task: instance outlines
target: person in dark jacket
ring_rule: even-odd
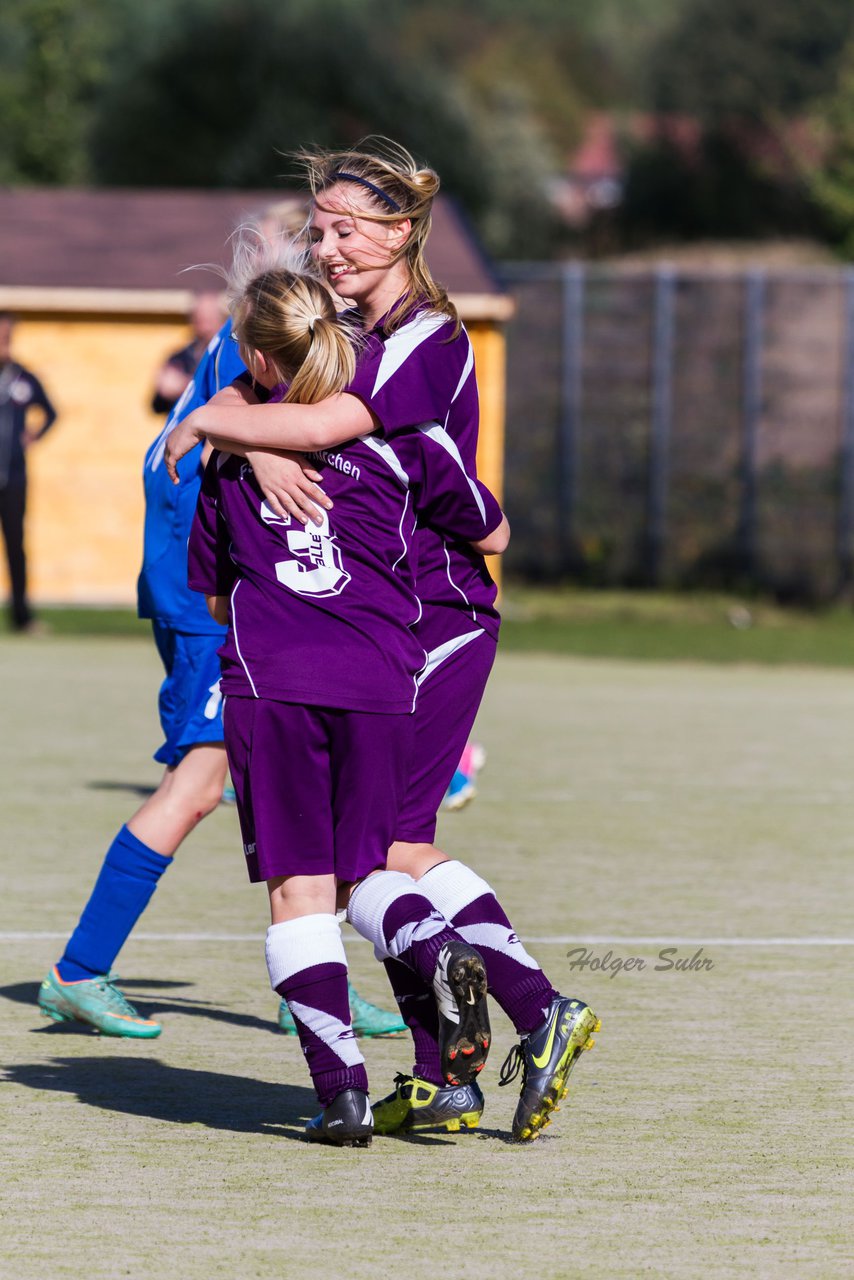
[[[42,438],[56,420],[57,414],[39,379],[11,357],[11,343],[15,320],[10,313],[0,313],[0,516],[8,563],[11,593],[11,617],[13,629],[23,632],[32,629],[34,621],[27,597],[26,560],[24,546],[24,526],[27,488],[26,451],[36,441]],[[39,411],[41,421],[33,426],[31,412],[34,408]]]

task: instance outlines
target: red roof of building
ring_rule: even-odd
[[[228,263],[228,238],[236,226],[254,213],[291,198],[296,206],[301,197],[281,190],[178,190],[10,188],[0,190],[0,286],[150,290],[189,289],[218,286],[221,280],[210,272],[184,269],[203,263]],[[441,197],[436,201],[428,257],[434,276],[454,294],[494,294],[499,291],[480,248],[451,201]]]

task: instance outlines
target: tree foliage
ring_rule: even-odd
[[[170,185],[269,185],[289,166],[281,153],[308,140],[330,145],[351,142],[369,130],[393,134],[435,165],[497,252],[531,255],[546,252],[555,242],[547,195],[549,182],[580,135],[586,108],[625,91],[627,51],[636,45],[621,38],[620,19],[624,12],[637,35],[642,10],[647,32],[656,31],[682,0],[540,0],[471,0],[461,8],[456,0],[145,0],[6,0],[0,18],[0,66],[5,150],[0,162],[0,179],[10,182],[95,182]]]
[[[88,175],[87,134],[98,86],[103,78],[112,15],[108,12],[111,0],[89,0],[84,8],[77,0],[5,0],[0,13],[0,116],[3,120],[0,182],[67,183],[83,181]]]
[[[752,0],[691,0],[655,51],[650,72],[653,102],[660,112],[698,122],[701,131],[692,155],[658,138],[632,153],[620,222],[624,236],[634,242],[676,235],[683,238],[821,234],[823,226],[808,182],[803,181],[806,167],[801,126],[836,74],[846,37],[854,30],[854,12],[848,0]]]
[[[459,198],[495,254],[531,257],[554,252],[560,241],[548,198],[553,179],[564,171],[591,110],[657,111],[699,120],[702,136],[691,157],[660,138],[632,150],[623,211],[610,222],[611,247],[671,235],[766,234],[819,229],[842,242],[854,218],[854,53],[841,60],[846,41],[854,38],[854,6],[843,0],[643,0],[466,0],[286,0],[5,0],[0,11],[0,109],[4,121],[0,182],[268,187],[291,174],[287,153],[305,142],[341,146],[373,131],[393,135],[440,171],[446,191]],[[791,120],[810,114],[820,120],[828,159],[806,182],[799,163],[769,165],[757,138],[764,129],[785,158]]]
[[[480,226],[493,250],[541,252],[549,246],[552,228],[546,193],[550,169],[533,120],[519,103],[512,127],[497,103],[485,110],[460,82],[431,58],[406,53],[397,24],[382,21],[383,7],[372,0],[357,4],[343,0],[313,0],[282,5],[276,0],[244,0],[239,6],[222,0],[184,0],[167,31],[159,30],[119,52],[116,73],[105,86],[92,137],[93,172],[100,182],[123,185],[209,186],[267,186],[291,170],[288,153],[307,143],[330,147],[351,144],[369,133],[389,133],[439,170],[447,190],[458,197]]]
[[[837,66],[843,46],[854,25],[854,8],[845,0],[737,0],[692,0],[655,52],[651,72],[654,102],[658,109],[688,113],[711,123],[734,117],[761,121],[774,114],[793,115],[824,91]]]
[[[810,176],[811,193],[826,222],[829,237],[847,258],[854,258],[854,40],[846,48],[834,91],[816,105],[815,114],[824,134],[825,152],[822,162]]]

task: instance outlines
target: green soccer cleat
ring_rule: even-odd
[[[355,1035],[360,1038],[366,1038],[400,1034],[409,1030],[398,1013],[384,1010],[370,1003],[361,997],[351,983],[348,982],[348,990],[352,1024]]]
[[[508,1085],[522,1070],[522,1086],[513,1124],[513,1138],[519,1142],[531,1141],[539,1137],[539,1132],[551,1122],[552,1114],[568,1090],[567,1079],[582,1050],[590,1049],[594,1046],[593,1034],[600,1029],[601,1023],[592,1010],[582,1001],[558,996],[552,1000],[545,1021],[511,1050],[501,1068],[499,1086]]]
[[[484,1109],[483,1094],[476,1083],[463,1086],[440,1086],[416,1077],[399,1074],[395,1078],[395,1091],[373,1105],[374,1131],[378,1134],[404,1133],[440,1129],[450,1132],[477,1128]]]
[[[286,1000],[281,999],[278,1012],[278,1028],[285,1034],[291,1036],[296,1036],[298,1032],[296,1025]]]
[[[407,1031],[407,1027],[398,1014],[378,1008],[362,998],[349,982],[348,989],[352,1024],[355,1035],[361,1038],[396,1035]],[[278,1015],[278,1027],[284,1034],[295,1036],[299,1033],[286,1001],[282,999],[280,1003]]]
[[[88,980],[63,983],[55,966],[40,985],[38,1004],[43,1014],[55,1021],[77,1021],[90,1025],[97,1031],[109,1036],[148,1039],[160,1036],[162,1028],[159,1023],[141,1017],[108,975],[101,975]]]

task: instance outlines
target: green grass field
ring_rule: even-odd
[[[813,610],[780,607],[769,601],[706,593],[678,593],[539,588],[510,583],[503,597],[502,651],[665,661],[686,660],[770,665],[799,664],[846,667],[854,665],[854,611],[843,605]],[[41,615],[54,635],[148,637],[149,626],[128,609],[46,608]]]
[[[506,653],[499,661],[478,726],[489,755],[476,804],[441,821],[440,841],[488,877],[557,986],[590,1001],[604,1020],[599,1042],[573,1075],[570,1096],[541,1140],[523,1148],[507,1142],[516,1091],[497,1087],[498,1067],[514,1040],[509,1024],[495,1011],[495,1048],[483,1081],[488,1105],[481,1129],[470,1134],[377,1139],[365,1153],[310,1147],[298,1135],[314,1101],[297,1044],[277,1034],[263,956],[265,891],[245,883],[234,811],[222,807],[188,841],[119,962],[128,995],[165,1024],[160,1040],[133,1044],[47,1023],[34,1007],[37,983],[59,952],[115,830],[155,782],[157,657],[148,640],[58,636],[40,640],[1,639],[3,820],[0,946],[3,1045],[0,1276],[14,1280],[71,1277],[196,1280],[212,1277],[495,1277],[499,1280],[665,1277],[846,1277],[852,1275],[851,1077],[854,672],[800,667],[631,662]],[[388,1038],[365,1047],[375,1097],[412,1064],[406,1041]],[[348,945],[355,983],[371,999],[387,1001],[384,976],[365,943]],[[641,957],[643,972],[573,970],[568,952],[580,946],[599,959]],[[668,945],[686,962],[700,950],[713,968],[662,971],[659,950]]]

